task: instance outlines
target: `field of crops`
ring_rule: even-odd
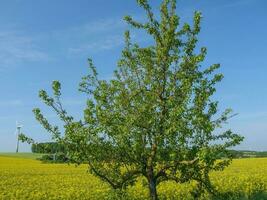
[[[103,183],[95,177],[86,172],[87,170],[86,166],[81,166],[77,167],[64,164],[44,164],[36,160],[4,156],[0,156],[0,199],[6,200],[19,199],[25,200],[30,199],[38,200],[39,199],[105,199],[117,199],[116,195],[111,191],[107,185]],[[221,199],[267,199],[266,191],[267,183],[267,158],[261,158],[255,159],[254,158],[235,160],[231,166],[221,174],[217,173],[212,174],[212,180],[218,189],[222,194]],[[194,183],[183,185],[179,185],[169,182],[159,186],[159,191],[160,199],[191,199],[189,191],[194,187]],[[136,186],[129,188],[127,195],[129,199],[147,199],[147,191],[141,179]],[[202,199],[209,199],[205,195]]]

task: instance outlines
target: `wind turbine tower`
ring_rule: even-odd
[[[16,132],[17,140],[16,149],[16,153],[18,153],[19,149],[19,136],[21,132],[22,125],[20,125],[17,121],[16,123]]]

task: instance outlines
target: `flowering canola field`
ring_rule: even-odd
[[[4,156],[0,157],[0,200],[24,200],[28,199],[32,200],[67,199],[71,200],[82,199],[90,199],[94,200],[103,199],[118,199],[114,193],[107,185],[91,174],[87,173],[87,165],[76,167],[74,165],[60,164],[44,164],[37,160],[11,157]],[[249,159],[243,159],[235,160],[229,168],[222,172],[212,174],[212,181],[221,194],[220,199],[240,199],[267,200],[267,158]],[[185,184],[181,185],[169,182],[160,185],[158,190],[160,199],[171,199],[191,200],[190,192],[194,187],[194,183]],[[144,181],[140,180],[136,185],[128,189],[127,196],[123,199],[147,199],[148,195]],[[204,194],[203,199],[209,199],[208,194]]]

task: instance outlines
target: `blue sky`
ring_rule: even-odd
[[[69,112],[77,118],[81,117],[86,97],[77,91],[80,79],[87,71],[87,57],[92,58],[97,67],[102,78],[110,79],[112,72],[116,66],[116,62],[123,47],[123,31],[128,28],[122,19],[127,13],[138,19],[144,19],[144,14],[141,9],[136,6],[135,0],[56,0],[37,1],[33,0],[2,0],[0,4],[0,107],[0,151],[15,151],[15,125],[16,119],[25,126],[22,130],[37,141],[47,141],[50,137],[35,120],[31,110],[35,107],[40,107],[51,121],[57,122],[56,116],[39,101],[37,92],[41,89],[50,89],[50,85],[53,80],[58,80],[62,82],[64,103]],[[219,84],[215,98],[221,102],[220,107],[221,111],[225,108],[230,107],[239,115],[229,121],[227,126],[247,137],[239,149],[267,150],[267,29],[267,2],[263,0],[179,0],[177,11],[183,21],[192,21],[192,15],[195,10],[202,10],[203,16],[202,31],[200,35],[200,45],[208,47],[208,55],[205,64],[221,63],[222,67],[220,71],[224,73],[225,79]],[[144,36],[139,32],[134,32],[134,38],[142,44],[148,43],[149,39]],[[30,147],[26,145],[22,145],[21,151],[29,151]],[[153,6],[158,7],[160,0],[153,0]]]

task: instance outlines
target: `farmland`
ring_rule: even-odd
[[[0,155],[0,199],[8,200],[11,199],[66,199],[117,199],[118,197],[112,192],[108,186],[97,178],[87,172],[87,165],[78,166],[63,164],[45,164],[33,159],[37,156],[24,155],[17,157],[7,155]],[[267,158],[250,158],[248,159],[240,159],[234,160],[231,166],[224,171],[212,174],[212,180],[216,187],[221,192],[221,199],[267,199],[266,193],[267,181]],[[179,185],[171,182],[167,182],[159,186],[159,193],[160,199],[191,199],[190,192],[194,187],[194,183]],[[136,185],[128,189],[127,193],[128,199],[148,199],[148,194],[146,188],[142,185],[146,183],[140,179]],[[203,199],[208,199],[207,194],[204,194]]]

